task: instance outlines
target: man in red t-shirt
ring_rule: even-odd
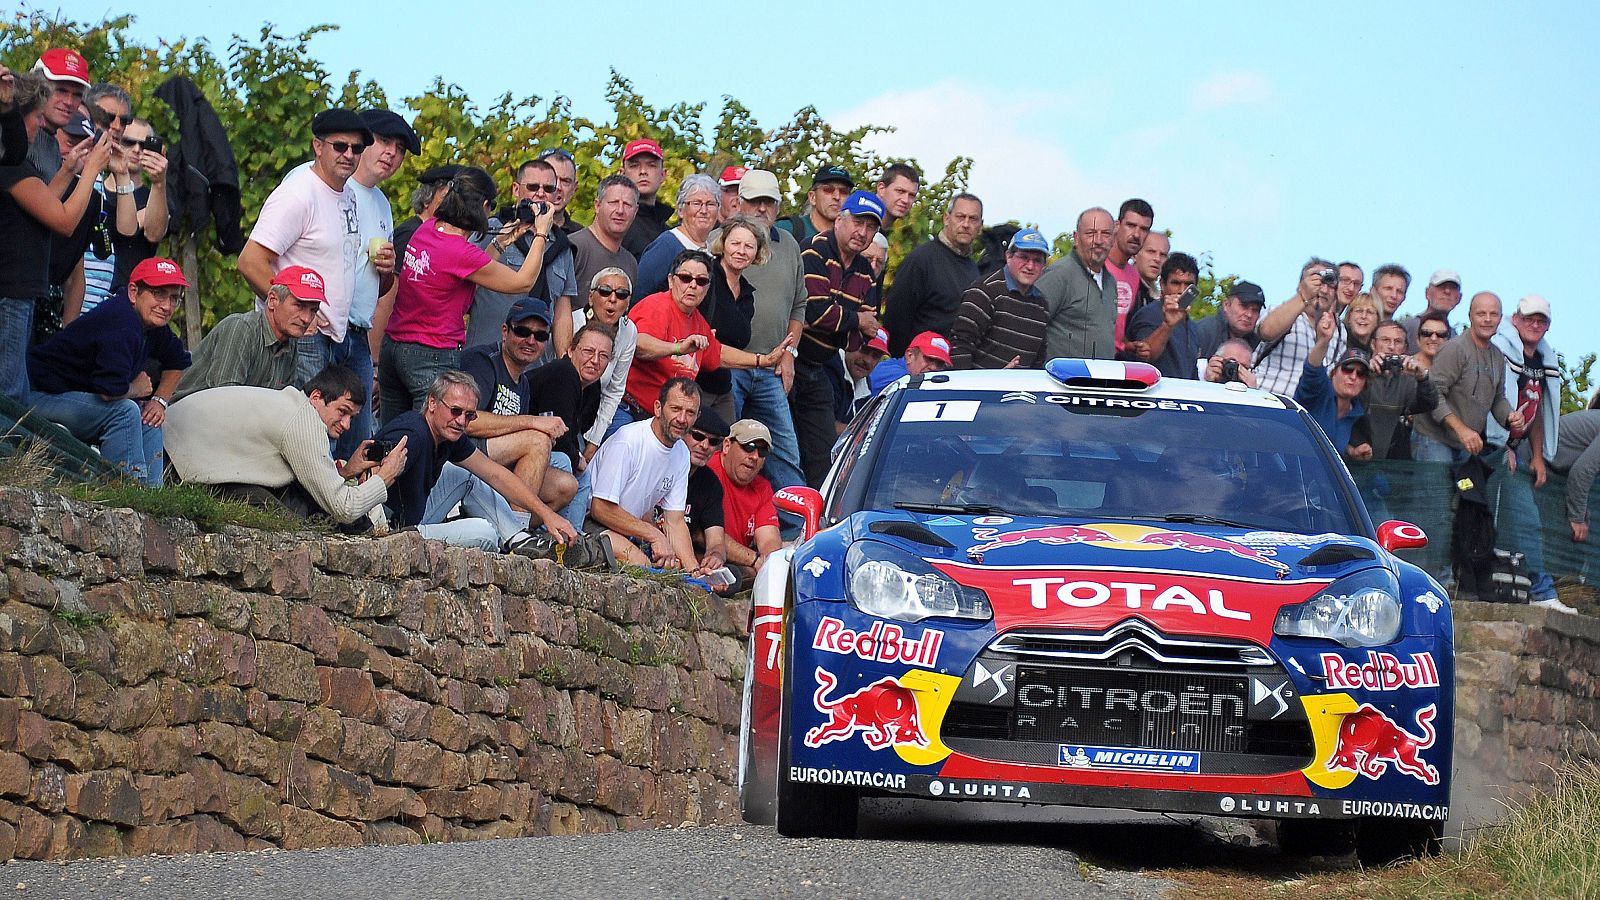
[[[742,419],[732,425],[720,451],[707,464],[722,484],[724,511],[723,520],[728,563],[741,577],[741,584],[754,577],[772,552],[780,548],[779,521],[773,501],[774,492],[769,482],[758,474],[771,451],[772,439],[767,426],[753,419]]]

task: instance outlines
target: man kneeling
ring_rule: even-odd
[[[376,461],[368,452],[369,440],[341,470],[329,454],[329,440],[340,438],[366,400],[367,388],[350,369],[335,365],[323,369],[302,388],[286,387],[279,390],[250,386],[221,386],[191,394],[171,405],[166,422],[168,456],[184,481],[214,486],[222,496],[281,507],[303,518],[323,514],[342,524],[355,522],[388,498],[388,490],[407,467],[408,453],[404,437]]]

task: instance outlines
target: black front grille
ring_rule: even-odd
[[[1246,713],[1249,683],[1245,676],[1169,670],[1126,670],[1064,666],[1023,666],[1017,668],[1017,702],[1012,714],[1012,739],[1017,741],[1211,752],[1244,752],[1247,747]]]

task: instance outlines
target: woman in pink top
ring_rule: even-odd
[[[466,314],[478,285],[499,293],[527,293],[538,278],[554,214],[553,208],[545,204],[532,223],[516,221],[505,226],[486,251],[472,244],[469,235],[489,232],[488,215],[497,190],[492,178],[481,169],[469,168],[454,178],[432,218],[425,220],[407,245],[402,265],[397,269],[397,288],[392,310],[386,317],[378,367],[381,422],[386,423],[408,409],[420,408],[434,379],[443,372],[460,368]],[[497,254],[530,230],[535,243],[520,267],[514,270],[496,260]],[[375,318],[385,319],[382,309]]]

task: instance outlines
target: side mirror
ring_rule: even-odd
[[[823,499],[819,492],[809,487],[801,486],[793,486],[780,489],[774,494],[774,504],[777,509],[800,517],[803,522],[802,540],[809,539],[819,530],[823,506]]]
[[[1404,521],[1390,520],[1382,523],[1377,530],[1378,544],[1387,551],[1392,552],[1399,550],[1424,548],[1428,545],[1427,535],[1420,527]]]

